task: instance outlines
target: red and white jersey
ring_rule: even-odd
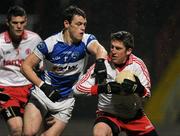
[[[139,58],[132,54],[131,54],[129,58],[129,59],[124,66],[120,68],[113,65],[106,60],[105,63],[107,70],[107,77],[106,81],[108,82],[115,81],[115,79],[118,73],[124,70],[128,70],[135,74],[139,79],[142,85],[145,87],[146,91],[143,97],[148,96],[150,96],[150,90],[151,86],[149,74],[148,70],[143,61]],[[88,70],[86,74],[81,77],[81,78],[73,88],[74,90],[75,95],[79,94],[92,95],[94,95],[90,92],[92,92],[93,87],[95,84],[95,79],[92,75],[94,72],[94,66],[96,65],[92,65]],[[117,109],[113,108],[116,107],[113,105],[117,105],[118,101],[117,95],[113,94],[105,94],[103,93],[98,95],[98,108],[100,111],[104,111],[115,114],[119,114],[118,113]],[[111,99],[114,98],[113,100]]]
[[[20,71],[20,67],[22,62],[32,51],[37,44],[41,41],[42,41],[39,35],[33,32],[26,30],[25,30],[20,43],[18,47],[15,49],[13,45],[10,37],[8,32],[7,31],[0,34],[0,85],[5,86],[22,86],[30,84],[30,83],[23,75]]]

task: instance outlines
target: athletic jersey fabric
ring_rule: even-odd
[[[7,31],[0,34],[0,85],[5,86],[22,86],[26,85],[31,84],[23,75],[20,71],[20,67],[22,62],[31,52],[34,48],[41,40],[41,39],[38,34],[35,33],[28,30],[25,30],[23,36],[19,46],[16,50],[13,45],[10,37]]]
[[[78,43],[69,45],[63,41],[63,31],[51,36],[45,40],[46,41],[40,43],[34,51],[35,54],[42,60],[44,60],[45,70],[41,75],[41,79],[47,83],[55,87],[59,90],[60,95],[64,97],[69,95],[72,91],[72,87],[78,79],[81,74],[83,74],[87,61],[88,53],[88,47],[92,42],[96,41],[96,39],[94,35],[88,34],[84,34],[82,41]]]
[[[129,58],[129,59],[124,66],[120,68],[113,65],[106,60],[105,63],[107,70],[107,82],[115,81],[116,76],[119,72],[123,70],[127,70],[131,71],[136,75],[137,75],[140,80],[140,81],[145,88],[146,90],[146,92],[143,97],[148,96],[150,96],[150,87],[151,87],[149,75],[148,71],[143,61],[139,58],[132,54],[131,54]],[[119,111],[118,110],[115,105],[119,104],[118,103],[119,98],[117,95],[113,94],[105,94],[103,93],[98,95],[98,110],[103,111],[114,114],[118,116]],[[95,85],[95,78],[92,78],[92,74],[94,73],[94,66],[96,65],[92,65],[88,70],[87,72],[73,88],[75,94],[79,94],[92,95],[91,92],[92,86]]]

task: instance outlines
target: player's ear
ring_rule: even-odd
[[[28,19],[26,16],[25,21],[25,27],[27,25]]]
[[[68,28],[70,24],[68,20],[64,20],[64,28]]]
[[[126,55],[130,55],[132,52],[132,48],[128,48],[126,53],[128,54]]]
[[[6,24],[9,28],[9,23],[7,19],[6,20]]]

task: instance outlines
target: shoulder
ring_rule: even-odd
[[[83,36],[83,39],[81,40],[85,40],[89,39],[93,40],[97,38],[92,34],[85,33]]]
[[[25,35],[27,35],[27,38],[30,39],[36,39],[41,40],[41,37],[39,36],[40,35],[34,32],[29,30],[25,30]]]
[[[131,57],[133,63],[139,66],[144,65],[145,65],[144,61],[140,58],[132,54]]]
[[[0,33],[0,40],[3,40],[4,38],[4,32]]]
[[[25,33],[29,35],[28,36],[40,37],[39,34],[38,34],[34,32],[29,30],[25,30]]]
[[[140,73],[141,72],[145,73],[149,75],[149,73],[146,65],[142,59],[134,55],[132,55],[132,60],[133,64],[132,62],[133,68],[136,72],[134,73]]]
[[[5,32],[1,32],[0,35],[0,40],[6,41],[5,40],[6,38],[9,39],[9,35],[7,31],[3,31]]]
[[[88,44],[92,41],[97,40],[95,36],[93,34],[89,34],[85,33],[83,36],[82,42],[85,42],[83,43]]]
[[[0,37],[2,37],[4,33],[5,32],[1,32],[0,35]]]
[[[58,34],[53,34],[55,35],[52,35],[45,39],[44,42],[48,45],[53,45],[57,43],[58,41]]]
[[[4,36],[4,32],[3,32],[1,33],[0,34],[0,48],[2,48],[3,44],[4,42],[5,44]]]
[[[0,33],[0,45],[1,47],[8,44],[11,44],[11,40],[7,31],[3,31],[5,32]]]
[[[52,35],[45,39],[44,42],[47,48],[50,52],[52,51],[54,46],[58,43],[58,39],[59,33]]]

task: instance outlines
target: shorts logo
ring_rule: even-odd
[[[6,109],[6,112],[5,110],[7,117],[11,117],[12,115],[10,111],[8,110],[10,109]]]

